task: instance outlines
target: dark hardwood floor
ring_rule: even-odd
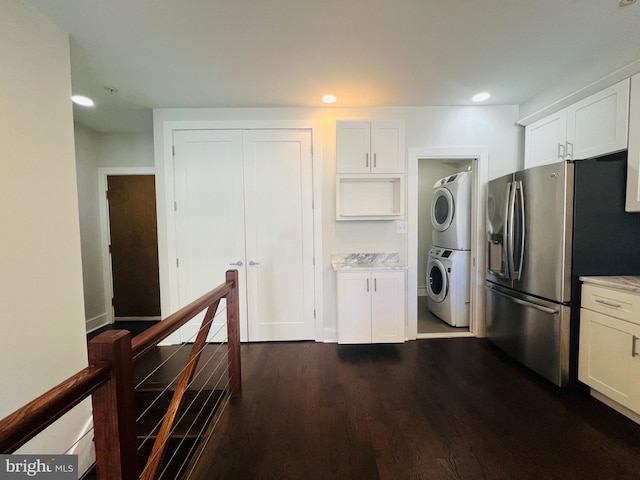
[[[463,338],[439,340],[420,340],[398,345],[343,346],[314,343],[274,343],[242,345],[243,397],[230,403],[220,416],[217,434],[208,444],[197,469],[190,478],[198,479],[415,479],[563,480],[640,479],[640,426],[589,397],[585,391],[559,389],[508,358],[484,339]]]

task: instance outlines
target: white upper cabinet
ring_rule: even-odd
[[[336,126],[337,137],[336,142],[337,174],[344,174],[380,173],[384,174],[395,173],[403,173],[405,168],[404,151],[404,123],[400,121],[337,121]]]
[[[640,74],[637,74],[631,78],[631,90],[629,126],[628,165],[627,181],[626,204],[626,211],[631,212],[640,212]]]
[[[575,160],[589,158],[627,149],[629,104],[629,79],[620,82],[568,107],[567,112],[567,153],[568,159]]]
[[[527,126],[525,132],[525,168],[553,163],[564,159],[565,153],[565,144],[567,136],[567,111],[564,109]]]
[[[552,163],[564,160],[576,160],[594,157],[627,149],[629,102],[629,79],[626,79],[560,111],[527,126],[525,132],[525,168]]]

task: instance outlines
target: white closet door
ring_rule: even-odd
[[[310,131],[292,130],[246,130],[244,134],[244,159],[247,273],[248,336],[250,341],[314,339],[313,215],[312,204],[313,196],[311,138]]]
[[[245,254],[242,131],[224,130],[174,131],[174,172],[176,207],[175,211],[178,277],[178,297],[181,308],[225,281],[225,270],[238,268],[240,276],[240,324],[246,323],[246,283],[243,278],[245,267],[229,265],[238,261],[244,262]],[[226,313],[224,299],[218,309],[219,313],[209,336],[210,341],[223,341],[226,337]],[[185,342],[193,341],[202,320],[202,314],[180,329],[180,341]]]

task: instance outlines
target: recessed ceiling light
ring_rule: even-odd
[[[335,95],[331,94],[327,94],[322,97],[322,102],[329,104],[335,103],[337,101],[337,97]]]
[[[477,94],[472,97],[472,101],[476,102],[480,102],[488,100],[491,96],[490,93],[486,92],[482,92]]]
[[[90,106],[94,106],[94,101],[91,99],[85,96],[79,95],[73,95],[71,98],[73,102],[79,105],[90,107]]]

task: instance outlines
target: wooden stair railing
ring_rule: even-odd
[[[226,271],[226,281],[222,284],[139,335],[132,340],[129,331],[109,331],[99,335],[89,342],[89,366],[0,421],[0,453],[7,454],[12,453],[87,397],[92,395],[96,457],[96,475],[99,480],[155,479],[165,451],[170,432],[175,424],[177,414],[184,400],[187,387],[195,371],[218,305],[222,298],[226,298],[227,322],[228,369],[229,375],[228,392],[233,398],[241,395],[241,375],[238,296],[238,276],[236,270]],[[192,348],[187,365],[183,371],[148,460],[140,478],[137,460],[133,367],[134,363],[194,317],[207,308],[206,313]]]

